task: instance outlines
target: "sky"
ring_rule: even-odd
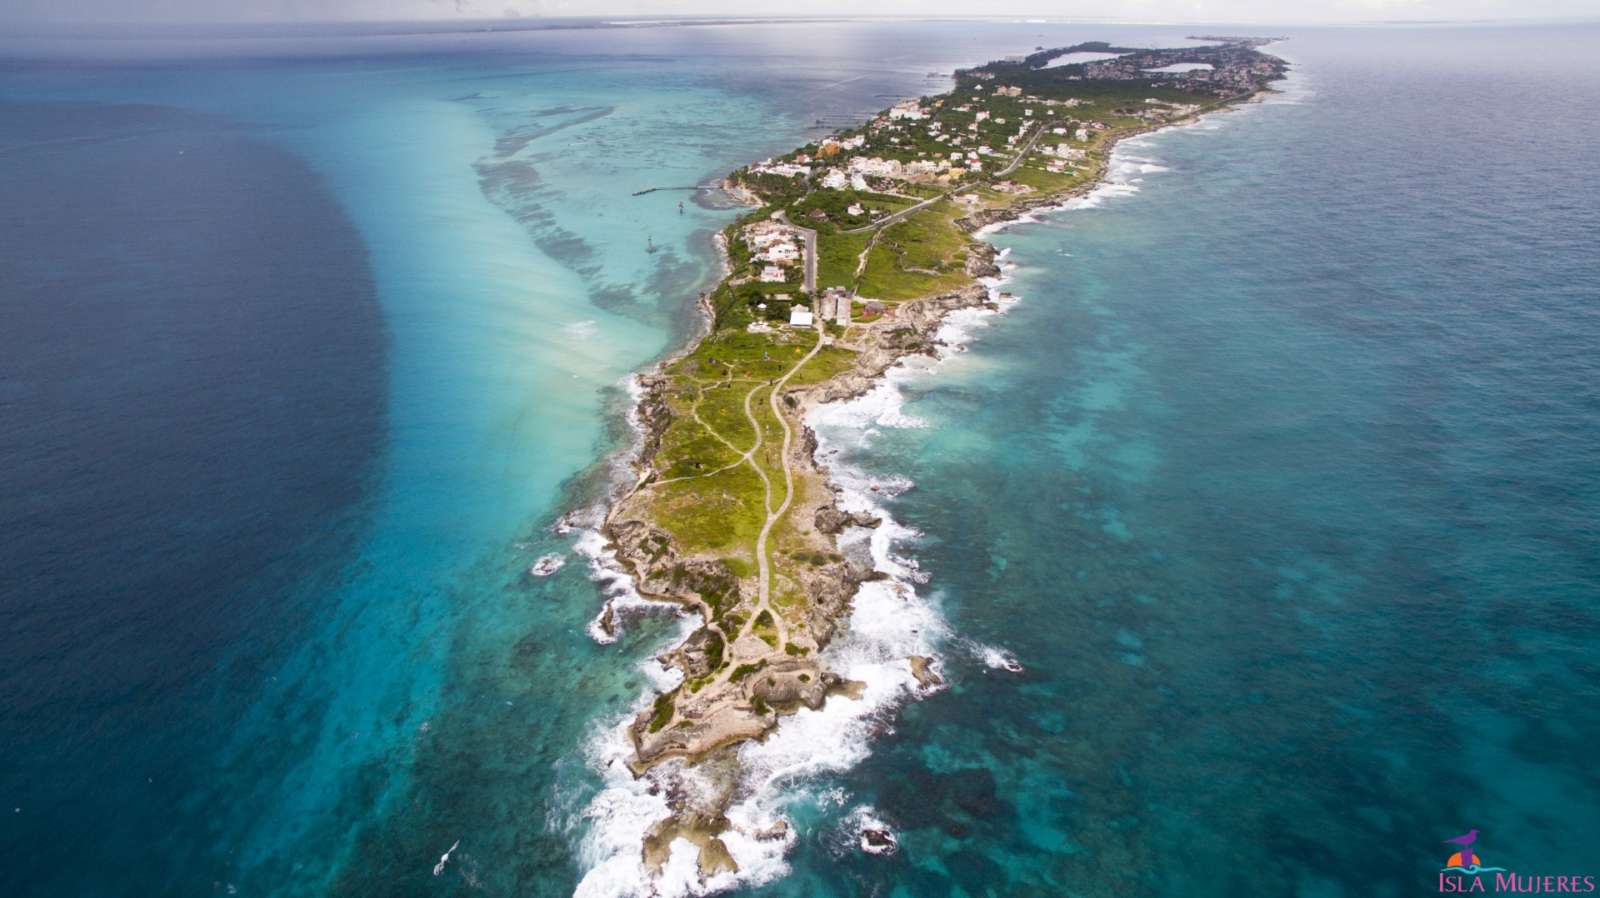
[[[0,0],[0,23],[113,23],[146,24],[432,20],[577,16],[772,15],[746,0]],[[1547,19],[1594,18],[1600,11],[1597,0],[877,0],[872,6],[873,15],[909,16],[980,15],[985,17],[1018,16],[1113,22],[1312,24],[1412,20]],[[811,0],[802,7],[807,16],[852,15],[863,11],[859,0]],[[795,11],[793,4],[776,4],[778,10]]]

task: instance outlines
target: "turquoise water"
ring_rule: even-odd
[[[902,544],[930,579],[918,588],[950,620],[950,691],[906,708],[891,738],[837,786],[901,833],[901,853],[888,865],[818,837],[796,850],[800,876],[762,894],[1407,895],[1433,891],[1452,836],[1479,827],[1482,863],[1562,875],[1593,868],[1600,817],[1593,772],[1600,498],[1595,491],[1599,266],[1585,246],[1596,231],[1595,150],[1581,123],[1600,107],[1600,72],[1580,50],[1594,31],[1312,32],[1282,47],[1297,71],[1279,99],[1123,146],[1113,186],[1088,203],[1000,233],[1019,302],[969,330],[968,350],[900,384],[899,406],[879,396],[831,436],[871,476],[908,476],[917,487],[883,504],[918,536]],[[1490,46],[1526,49],[1486,78],[1480,67]],[[1008,651],[1026,670],[1014,675],[984,662]]]
[[[893,548],[926,574],[915,615],[888,614],[845,650],[861,661],[914,628],[943,655],[947,691],[816,735],[834,755],[783,783],[798,836],[762,894],[1407,894],[1432,883],[1440,839],[1480,826],[1484,863],[1570,873],[1600,830],[1584,743],[1595,731],[1594,371],[1593,150],[1583,129],[1600,92],[1580,50],[1593,31],[1442,30],[1298,34],[1284,51],[1298,66],[1289,97],[1128,149],[1123,184],[1096,204],[1003,233],[1019,303],[973,327],[970,350],[900,384],[901,416],[828,434],[852,466],[885,483],[906,475],[917,487],[883,503],[914,535]],[[136,64],[12,64],[0,84],[8,102],[85,101],[97,122],[138,103],[204,116],[205,125],[162,126],[161,159],[230,141],[290,156],[306,171],[276,181],[299,196],[311,178],[357,237],[381,320],[350,325],[381,350],[382,397],[349,402],[382,428],[356,460],[306,436],[308,459],[349,467],[361,494],[331,496],[327,533],[308,527],[214,593],[181,583],[129,598],[128,640],[183,630],[168,654],[199,671],[177,683],[95,668],[90,696],[30,704],[24,765],[6,765],[3,873],[7,894],[569,894],[611,851],[629,809],[606,807],[605,732],[648,688],[644,662],[676,626],[663,618],[633,620],[615,646],[597,646],[585,631],[599,604],[585,559],[548,525],[603,491],[607,455],[626,443],[624,377],[685,339],[693,293],[716,277],[708,235],[732,214],[650,186],[684,187],[808,138],[817,121],[940,87],[927,74],[1044,44],[1174,42],[1182,30],[992,24],[823,24],[306,40],[292,59],[276,48],[161,44]],[[54,695],[52,681],[82,669],[103,616],[93,605],[26,618],[64,646],[3,669],[7,694]],[[238,538],[274,487],[269,480],[181,538],[207,558]],[[856,852],[850,824],[869,811],[898,831],[902,851],[884,859]],[[124,526],[78,548],[76,563],[96,570],[98,543],[138,556],[150,535]],[[165,609],[197,593],[235,625],[224,638]],[[127,136],[84,145],[93,159],[151,166]],[[106,482],[89,516],[150,499]],[[786,735],[764,757],[776,767],[808,764]],[[549,580],[523,573],[547,551],[569,559]],[[279,284],[305,250],[260,269]],[[238,151],[241,180],[268,164]],[[133,383],[126,408],[155,407]],[[306,376],[352,377],[321,361]],[[1506,69],[1485,86],[1484,58]],[[989,666],[1010,653],[1024,673]],[[262,228],[264,246],[294,226]]]

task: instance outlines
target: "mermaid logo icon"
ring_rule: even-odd
[[[1475,875],[1486,872],[1504,872],[1505,868],[1482,866],[1482,860],[1473,847],[1478,838],[1479,830],[1475,828],[1465,834],[1444,840],[1444,844],[1456,845],[1459,849],[1450,855],[1441,871],[1469,875]]]

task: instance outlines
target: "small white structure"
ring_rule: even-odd
[[[767,265],[762,270],[759,276],[759,281],[769,283],[783,283],[786,279],[786,275],[782,268],[776,265]]]
[[[789,322],[790,327],[800,327],[809,328],[814,326],[813,314],[810,309],[800,306],[796,306],[791,311]]]

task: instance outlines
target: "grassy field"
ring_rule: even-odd
[[[940,202],[884,229],[869,254],[858,292],[863,297],[898,301],[912,299],[958,288],[968,283],[965,266],[969,238],[954,222],[963,212],[953,203]]]
[[[865,248],[871,237],[870,233],[847,234],[841,233],[819,235],[817,288],[842,287],[848,289],[853,287],[860,254]]]

